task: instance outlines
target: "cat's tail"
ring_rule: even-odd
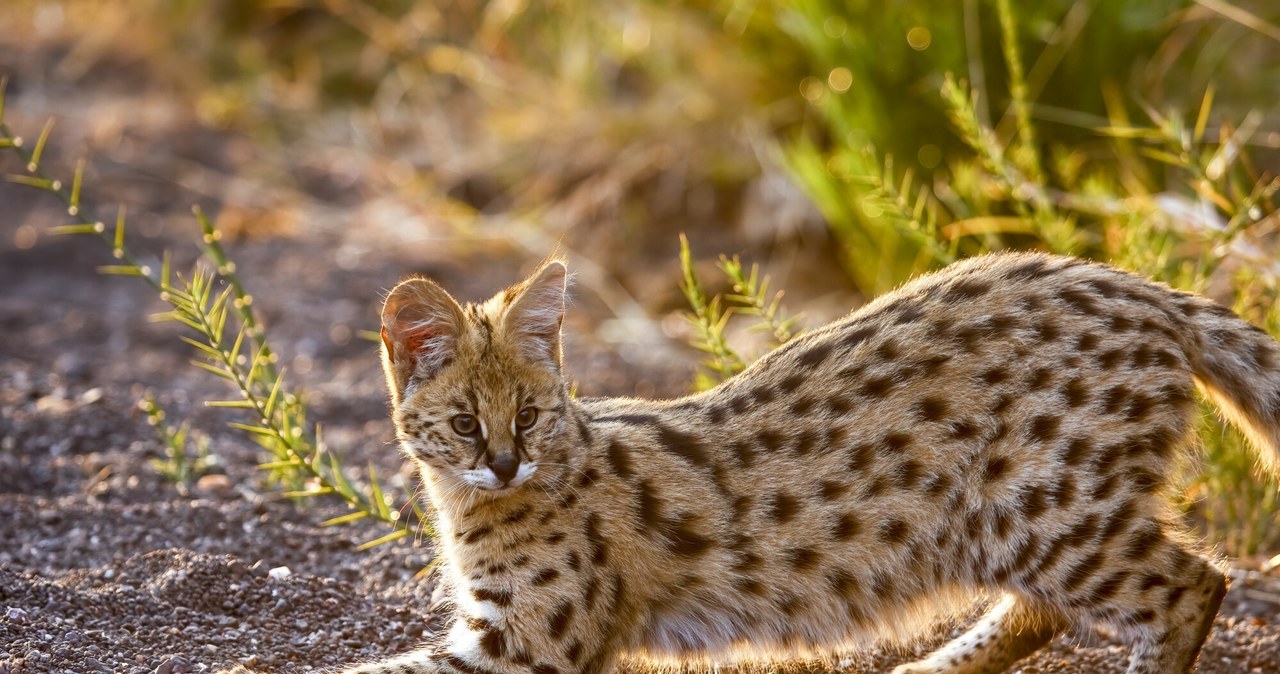
[[[1185,336],[1185,345],[1197,383],[1230,422],[1246,436],[1257,451],[1263,468],[1280,478],[1280,343],[1227,308],[1197,296],[1183,295],[1178,306],[1192,327],[1192,334]]]

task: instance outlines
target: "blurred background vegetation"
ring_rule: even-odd
[[[559,247],[575,261],[580,277],[627,330],[680,308],[677,234],[688,232],[692,266],[713,293],[733,284],[714,268],[718,253],[740,254],[763,267],[813,326],[919,273],[989,249],[1042,249],[1103,259],[1217,299],[1279,335],[1280,246],[1274,202],[1280,147],[1280,6],[1270,0],[917,0],[902,2],[782,0],[491,0],[8,0],[0,10],[0,67],[15,74],[13,87],[78,89],[97,82],[165,101],[167,113],[130,107],[86,120],[88,147],[124,164],[140,158],[124,150],[131,126],[160,120],[228,140],[172,150],[237,176],[204,194],[225,202],[217,223],[233,237],[271,236],[339,208],[350,231],[430,229],[456,249],[504,245],[537,257]],[[1280,542],[1277,484],[1254,479],[1238,437],[1205,414],[1208,467],[1187,485],[1194,512],[1238,555]],[[755,356],[770,343],[733,332],[725,338]],[[667,335],[701,337],[672,321],[659,321]],[[4,63],[16,54],[39,62]]]

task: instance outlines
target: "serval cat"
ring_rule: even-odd
[[[566,270],[561,261],[546,262],[531,278],[479,304],[459,304],[437,284],[421,278],[404,281],[389,294],[382,314],[384,359],[397,435],[407,457],[418,466],[437,519],[438,546],[457,611],[449,631],[424,650],[349,670],[361,674],[607,674],[621,657],[661,660],[812,653],[910,633],[924,619],[983,595],[997,600],[973,628],[922,661],[897,667],[896,674],[996,674],[1074,625],[1107,624],[1131,647],[1130,674],[1177,674],[1191,671],[1226,590],[1224,574],[1190,540],[1170,499],[1169,473],[1189,455],[1196,383],[1250,439],[1267,471],[1280,469],[1280,344],[1224,307],[1102,264],[1040,254],[998,254],[967,260],[915,280],[830,325],[806,333],[711,391],[673,400],[571,398],[561,373],[560,329],[565,306]]]

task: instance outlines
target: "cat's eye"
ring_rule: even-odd
[[[473,435],[479,430],[479,421],[475,416],[468,414],[461,414],[453,417],[451,421],[451,426],[454,431],[461,435]]]
[[[524,429],[531,427],[537,420],[537,409],[532,407],[527,407],[520,410],[515,417],[515,423],[517,428]]]

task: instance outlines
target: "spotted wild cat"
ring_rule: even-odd
[[[676,400],[574,399],[562,378],[559,334],[565,303],[565,267],[556,260],[484,303],[460,305],[429,279],[409,279],[392,290],[383,310],[384,357],[395,423],[405,454],[418,466],[438,520],[439,546],[457,609],[449,632],[423,650],[350,671],[410,674],[606,674],[620,658],[730,658],[735,654],[784,655],[837,649],[878,637],[901,639],[930,616],[987,595],[997,600],[969,633],[897,673],[995,674],[1037,649],[1070,625],[1109,624],[1131,648],[1130,674],[1190,672],[1225,592],[1224,575],[1188,539],[1170,499],[1168,477],[1190,446],[1195,382],[1252,441],[1266,469],[1280,470],[1280,344],[1218,304],[1100,264],[1038,254],[1001,254],[967,260],[913,281],[845,318],[799,337],[713,390]]]

